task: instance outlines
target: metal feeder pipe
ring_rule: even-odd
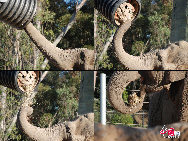
[[[125,22],[123,21],[127,19],[127,20],[130,19],[133,21],[136,19],[139,14],[141,9],[141,5],[140,0],[95,0],[95,8],[104,16],[112,23],[119,26],[121,22]],[[123,15],[119,15],[118,12],[122,14]]]
[[[33,17],[36,12],[37,6],[37,0],[0,0],[0,21],[2,21],[18,29],[22,29],[28,24],[29,24]]]
[[[6,87],[10,88],[19,92],[24,93],[26,92],[26,86],[31,83],[33,83],[33,91],[36,88],[40,81],[41,76],[41,72],[39,71],[0,71],[0,85],[2,85]]]

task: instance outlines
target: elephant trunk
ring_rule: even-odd
[[[65,125],[61,124],[59,124],[49,128],[41,128],[34,126],[28,122],[28,116],[30,116],[32,114],[33,110],[31,107],[22,107],[22,108],[20,112],[19,119],[21,126],[23,130],[31,139],[39,141],[61,141],[68,138],[68,134],[66,133],[66,129]]]
[[[114,38],[114,44],[116,55],[119,59],[122,64],[126,67],[131,70],[151,70],[153,67],[154,63],[154,59],[152,55],[153,54],[147,54],[143,56],[136,56],[130,55],[124,51],[122,40],[123,36],[128,29],[130,28],[131,24],[131,20],[127,20],[126,22],[122,24],[116,32]]]
[[[43,54],[43,55],[51,61],[52,61],[54,65],[59,66],[60,66],[59,62],[61,61],[58,54],[62,52],[62,50],[56,47],[41,34],[40,31],[39,31],[34,27],[32,23],[30,23],[25,27],[25,31],[34,43]],[[64,69],[63,67],[62,69]]]
[[[65,70],[82,69],[86,70],[90,70],[94,69],[94,50],[91,50],[84,48],[70,49],[64,50],[57,47],[49,41],[34,27],[32,23],[29,23],[25,28],[25,30],[28,35],[32,40],[38,48],[49,61],[56,66],[61,69]]]
[[[140,74],[136,71],[118,71],[120,72],[115,72],[110,79],[109,83],[108,84],[107,91],[110,103],[111,103],[114,108],[120,112],[125,114],[129,114],[134,113],[138,111],[142,108],[144,99],[146,93],[145,92],[145,86],[141,86],[140,93],[139,101],[135,103],[137,104],[133,106],[129,104],[129,105],[125,103],[122,97],[122,93],[123,93],[126,87],[130,82],[135,81],[135,80],[140,78]]]

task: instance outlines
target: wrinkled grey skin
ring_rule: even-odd
[[[183,70],[188,69],[188,43],[185,41],[181,41],[174,43],[168,45],[165,49],[157,50],[150,52],[147,53],[140,56],[135,56],[131,55],[126,52],[125,52],[122,41],[123,36],[128,29],[129,29],[131,25],[131,21],[129,20],[126,21],[126,22],[122,24],[116,32],[116,33],[114,37],[114,44],[116,55],[119,60],[124,66],[130,70],[177,70]]]
[[[32,23],[29,23],[25,28],[25,30],[26,32],[38,48],[46,58],[48,58],[49,61],[60,69],[67,70],[79,69],[80,70],[90,70],[94,69],[94,50],[90,50],[85,48],[71,49],[64,50],[59,48],[55,46],[49,41],[34,27]]]
[[[178,109],[178,107],[184,107],[184,112],[187,104],[188,106],[188,101],[184,100],[187,96],[186,97],[186,92],[183,93],[182,91],[186,91],[186,71],[117,71],[112,75],[109,81],[108,85],[107,90],[109,101],[115,109],[122,113],[127,114],[129,114],[137,112],[142,108],[145,95],[148,93],[151,95],[149,116],[150,118],[149,124],[150,126],[161,125],[161,124],[170,122],[171,123],[179,121],[184,121],[188,120],[188,115],[183,113],[181,108]],[[139,98],[140,100],[136,105],[136,106],[129,105],[125,103],[122,97],[122,94],[126,87],[129,83],[138,79],[141,78],[140,81],[140,94]],[[159,107],[161,108],[160,113],[157,115],[162,115],[161,112],[162,108],[165,108],[165,106],[161,107],[159,105],[161,104],[162,100],[159,100],[160,103],[155,103],[158,101],[156,97],[160,97],[165,96],[166,98],[165,100],[163,99],[163,103],[170,102],[167,104],[171,105],[168,109],[166,106],[166,113],[170,111],[170,108],[172,113],[168,114],[176,116],[174,117],[170,120],[170,119],[164,116],[165,117],[155,117],[157,111]],[[182,83],[176,87],[175,87],[178,83]],[[163,111],[163,115],[169,115],[164,113],[164,109]],[[176,95],[173,93],[177,93]],[[183,119],[185,120],[180,120]],[[160,121],[155,121],[158,120]]]
[[[75,120],[71,122],[66,122],[54,125],[54,126],[47,128],[43,128],[37,127],[28,122],[28,116],[30,116],[32,114],[33,110],[31,107],[25,106],[23,107],[22,107],[20,112],[19,117],[20,124],[25,134],[26,134],[32,139],[38,141],[86,141],[93,140],[94,132],[94,114],[92,113],[88,113],[90,114],[80,116]]]
[[[134,128],[125,126],[109,125],[104,126],[97,124],[95,124],[95,136],[94,136],[96,141],[109,141],[107,140],[113,141],[117,141],[115,140],[122,141],[173,141],[187,141],[188,139],[188,123],[182,122],[178,122],[180,123],[177,123],[166,125],[166,128],[169,129],[173,127],[175,131],[180,131],[180,136],[176,138],[171,139],[169,138],[164,138],[160,133],[161,129],[162,131],[163,126],[157,126],[153,128],[147,128],[149,129],[141,128]],[[168,135],[166,132],[165,137],[169,136]]]

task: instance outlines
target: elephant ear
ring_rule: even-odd
[[[142,108],[145,95],[145,86],[141,86],[140,95],[141,96],[137,98],[139,99],[138,102],[137,101],[135,105],[126,104],[123,99],[122,97],[122,93],[123,93],[127,85],[131,82],[136,80],[140,78],[140,74],[136,71],[117,71],[119,72],[115,72],[110,79],[108,85],[107,90],[109,101],[114,108],[118,111],[122,113],[127,114],[134,113],[138,111]],[[133,100],[134,102],[134,99]]]
[[[168,74],[167,78],[168,77],[170,82],[174,82],[177,81],[184,79],[186,75],[186,71],[169,71]]]

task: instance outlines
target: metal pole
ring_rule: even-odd
[[[102,73],[100,75],[100,114],[101,124],[106,125],[106,74]]]

